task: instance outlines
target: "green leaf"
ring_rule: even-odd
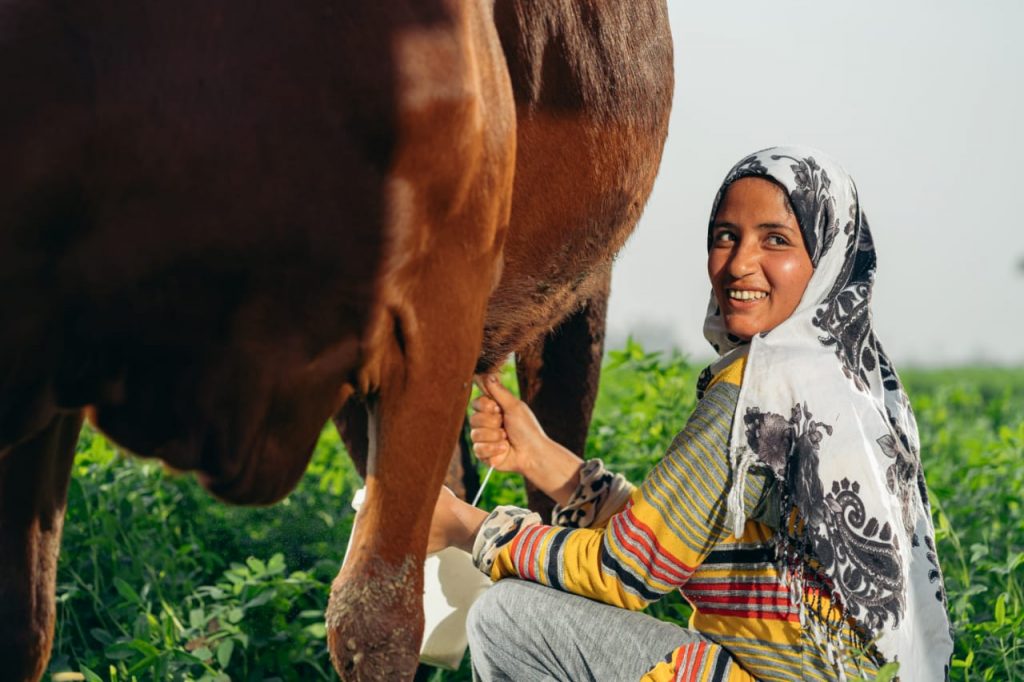
[[[217,648],[216,655],[218,662],[222,668],[226,668],[230,660],[234,646],[234,641],[229,639],[222,642]]]
[[[138,653],[136,649],[129,644],[122,642],[107,647],[104,653],[107,658],[115,661],[126,660],[135,657]]]
[[[318,622],[307,625],[304,630],[317,639],[326,639],[326,628],[324,622]]]
[[[253,608],[264,605],[276,596],[276,590],[271,588],[272,589],[267,589],[256,596],[245,604],[245,608]]]
[[[1007,595],[1005,592],[999,595],[995,603],[994,612],[994,618],[997,625],[1002,626],[1006,624],[1006,607]]]
[[[279,553],[275,553],[269,560],[267,564],[267,572],[272,575],[278,574],[284,572],[286,566],[283,554]]]
[[[83,665],[79,667],[79,671],[85,676],[87,682],[103,682],[102,678],[89,668]]]
[[[189,621],[190,627],[197,629],[201,628],[205,623],[204,610],[201,608],[189,610]]]
[[[159,652],[151,643],[138,639],[133,639],[128,645],[145,656],[150,657],[155,657],[159,656]]]
[[[246,560],[246,564],[254,575],[261,575],[266,573],[266,564],[261,560],[255,557],[248,557]]]
[[[119,577],[115,576],[113,579],[113,585],[120,596],[132,603],[141,605],[142,601],[138,594],[129,584]]]
[[[899,662],[891,662],[882,666],[878,671],[875,678],[875,682],[891,682],[897,675],[899,671]]]
[[[90,630],[90,634],[98,641],[105,646],[109,646],[114,642],[114,638],[111,634],[100,628],[94,628]]]

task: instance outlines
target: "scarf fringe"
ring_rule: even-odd
[[[823,648],[828,662],[832,667],[839,682],[847,682],[847,663],[859,669],[860,665],[856,658],[858,651],[880,666],[885,662],[879,655],[872,642],[864,638],[862,633],[851,627],[850,634],[856,646],[851,650],[843,637],[844,627],[849,625],[843,615],[842,603],[838,596],[830,590],[828,613],[822,613],[824,592],[827,587],[821,575],[817,580],[820,584],[812,597],[806,600],[806,554],[803,548],[807,543],[779,532],[774,537],[776,548],[776,567],[782,586],[786,588],[790,603],[797,610],[801,627],[809,633],[815,644]]]
[[[730,457],[732,461],[733,481],[727,500],[727,525],[732,527],[734,536],[738,539],[743,535],[747,519],[744,503],[747,473],[752,465],[758,462],[757,454],[752,450],[746,447],[740,447],[731,449]]]

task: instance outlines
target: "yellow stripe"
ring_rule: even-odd
[[[545,570],[547,562],[548,551],[553,543],[553,538],[558,531],[553,529],[544,533],[539,542],[540,544],[537,551],[536,567],[537,581],[542,584],[551,585]]]
[[[737,637],[753,641],[791,645],[798,644],[801,636],[799,623],[791,623],[787,621],[750,618],[739,616],[705,615],[695,610],[691,619],[692,627],[706,634]]]

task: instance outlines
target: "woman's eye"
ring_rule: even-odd
[[[789,244],[788,240],[784,237],[780,235],[769,235],[767,239],[769,244],[773,246],[784,246]]]
[[[717,243],[724,243],[728,242],[735,241],[735,236],[731,232],[725,231],[721,231],[715,235],[714,240]]]

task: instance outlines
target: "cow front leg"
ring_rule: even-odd
[[[408,356],[387,371],[378,393],[367,402],[369,417],[369,456],[366,479],[366,498],[358,514],[349,557],[332,587],[326,618],[331,659],[344,680],[391,680],[410,679],[416,668],[422,633],[423,564],[431,516],[463,418],[475,356],[472,331],[465,330],[469,342],[448,337],[433,339],[429,333],[417,340],[419,361]]]
[[[3,679],[18,682],[34,681],[41,678],[50,655],[54,629],[57,562],[71,467],[82,418],[80,413],[56,415],[46,428],[31,438],[0,453],[0,671]]]
[[[534,412],[548,436],[583,458],[592,413],[598,390],[604,345],[607,304],[610,291],[611,269],[609,265],[591,276],[595,278],[593,294],[580,308],[532,346],[516,354],[516,370],[521,396]],[[544,517],[549,519],[554,502],[531,484],[527,483],[528,505]]]

